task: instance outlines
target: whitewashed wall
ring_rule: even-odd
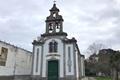
[[[8,49],[8,53],[7,57],[6,66],[0,66],[0,76],[5,76],[20,75],[30,75],[31,73],[31,66],[32,60],[31,53],[26,51],[22,49],[17,47],[17,48],[14,46],[7,43],[3,42],[0,41],[0,48],[3,47],[7,48]]]
[[[32,61],[32,57],[30,53],[19,49],[18,50],[16,53],[16,57],[15,68],[15,75],[30,75],[31,73],[31,69],[32,63],[31,65]]]

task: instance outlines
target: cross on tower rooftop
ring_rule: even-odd
[[[53,4],[56,4],[56,0],[52,1],[55,3]]]

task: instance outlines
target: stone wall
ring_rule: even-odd
[[[79,79],[74,76],[67,76],[65,77],[61,77],[57,80],[81,80]],[[47,77],[34,76],[33,77],[32,75],[31,80],[47,80]]]
[[[32,80],[31,76],[29,75],[21,75],[17,76],[0,76],[0,80]]]
[[[12,76],[0,76],[0,80],[13,80],[15,78]]]
[[[29,75],[20,75],[18,76],[14,76],[14,79],[12,80],[32,80],[31,76]]]

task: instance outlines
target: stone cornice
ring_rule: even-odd
[[[76,43],[78,41],[74,38],[71,39],[63,40],[64,43]]]
[[[67,36],[67,33],[63,32],[60,32],[56,33],[45,33],[41,35],[42,37],[53,36]]]
[[[85,56],[81,54],[81,57],[85,58]]]
[[[43,42],[42,42],[34,40],[32,43],[34,45],[41,45],[45,43]]]

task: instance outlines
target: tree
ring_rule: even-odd
[[[118,51],[114,51],[114,54],[113,52],[110,58],[110,63],[112,70],[112,76],[113,80],[118,80],[118,73],[120,70],[120,52]]]
[[[87,53],[90,54],[97,54],[99,51],[100,50],[105,48],[106,46],[104,44],[97,42],[95,42],[90,45],[89,46],[87,49]]]
[[[111,70],[110,63],[109,64],[111,54],[114,52],[112,49],[103,49],[99,51],[98,56],[99,57],[98,64],[99,68],[98,66],[98,71],[101,72],[106,76],[111,76],[110,72],[111,74]]]
[[[99,68],[98,65],[99,65],[97,61],[98,61],[97,53],[100,52],[98,51],[106,47],[105,46],[105,45],[99,42],[95,42],[90,45],[88,46],[90,47],[88,47],[86,52],[89,54],[93,54],[91,55],[90,56],[88,60],[85,65],[86,67],[86,74],[88,74],[89,76],[93,75],[91,76],[96,76],[98,72]],[[89,71],[89,72],[88,73],[88,71]]]
[[[85,75],[88,76],[96,76],[96,71],[95,64],[90,62],[86,60],[85,61]]]

